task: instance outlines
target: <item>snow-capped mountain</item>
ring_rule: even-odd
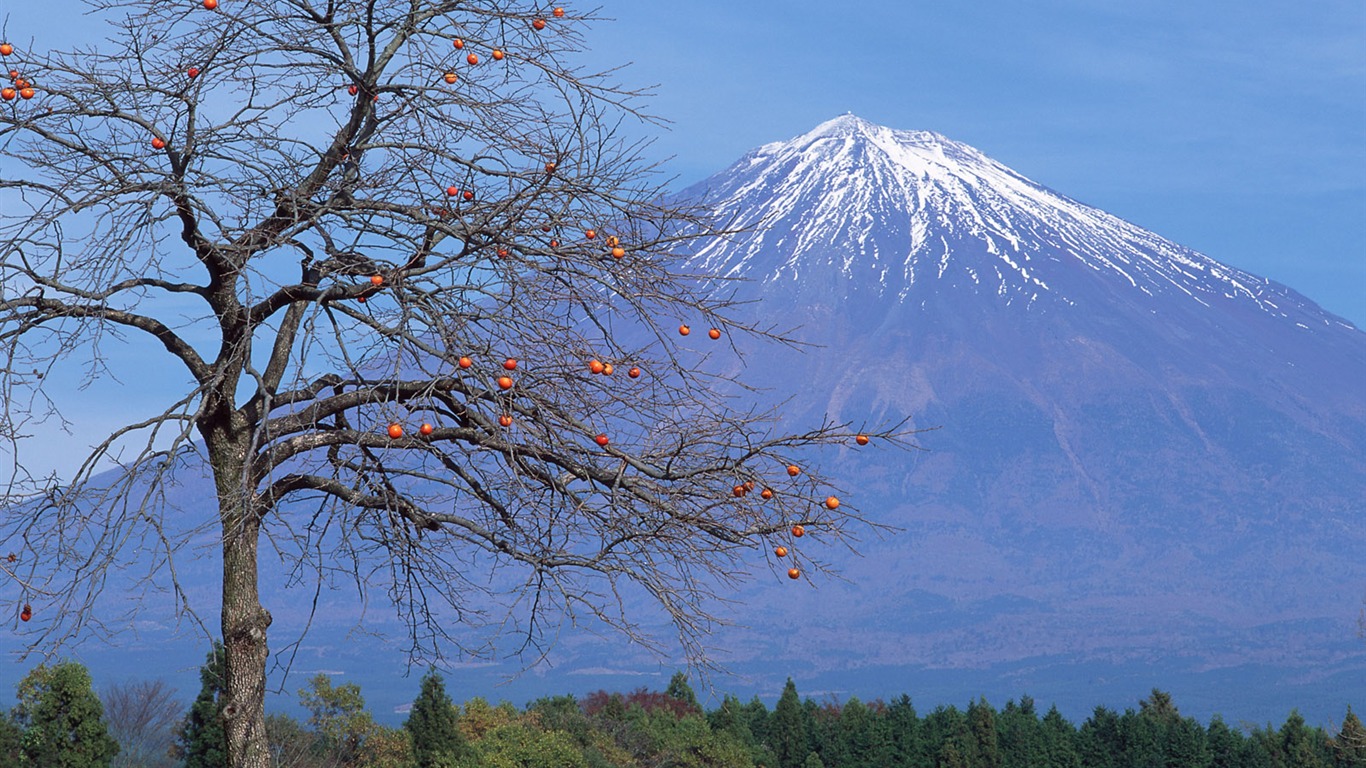
[[[1356,636],[1366,574],[1366,334],[1283,285],[1237,270],[1026,178],[973,148],[931,132],[892,130],[846,114],[792,140],[764,145],[683,194],[706,204],[739,233],[694,255],[702,269],[749,280],[738,290],[761,325],[791,328],[810,351],[757,350],[747,356],[746,380],[792,398],[784,419],[830,417],[855,424],[909,418],[917,427],[941,426],[921,439],[928,454],[852,449],[840,460],[847,498],[904,533],[869,543],[848,567],[853,587],[831,586],[798,609],[785,602],[751,620],[792,624],[779,647],[753,645],[748,659],[802,657],[837,681],[839,670],[870,669],[878,679],[916,678],[926,667],[1051,669],[1018,678],[1032,692],[1096,672],[1095,663],[1149,665],[1153,684],[1190,685],[1238,667],[1257,671],[1222,679],[1211,701],[1262,697],[1268,679],[1305,687],[1285,700],[1330,700],[1366,674],[1366,645]]]
[[[716,241],[698,255],[710,272],[806,286],[834,279],[848,280],[847,287],[914,301],[917,287],[972,285],[1027,309],[1038,302],[1074,304],[1085,290],[1078,279],[1089,271],[1155,298],[1179,292],[1204,305],[1231,300],[1283,317],[1315,315],[1316,324],[1347,324],[1319,313],[1305,299],[1264,279],[1224,265],[1098,209],[1066,197],[1028,179],[973,148],[932,132],[893,130],[846,113],[791,141],[771,143],[752,151],[726,171],[688,191],[693,195],[704,194],[722,221],[753,230],[735,242]],[[787,259],[759,258],[787,252]]]

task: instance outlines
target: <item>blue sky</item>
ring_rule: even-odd
[[[609,19],[588,31],[592,64],[633,63],[620,77],[630,85],[658,85],[650,111],[672,122],[671,128],[631,127],[658,140],[650,150],[683,185],[718,171],[756,145],[793,137],[844,111],[896,128],[933,130],[970,144],[1048,187],[1108,211],[1226,263],[1287,284],[1361,327],[1366,327],[1366,4],[1358,0],[1321,0],[1315,3],[1154,0],[1123,4],[1076,0],[981,0],[972,4],[869,0],[835,4],[810,0],[695,0],[685,3],[608,0],[601,5],[567,6],[572,15],[592,10]],[[79,0],[10,5],[8,33],[18,41],[33,35],[55,44],[101,37],[98,24],[82,19]]]
[[[1366,329],[1366,4],[1357,0],[1225,2],[1045,0],[1028,3],[985,0],[969,4],[870,0],[836,4],[806,0],[696,0],[687,3],[607,2],[601,12],[616,19],[589,35],[601,62],[633,61],[629,82],[659,84],[652,111],[674,122],[651,151],[674,159],[669,168],[685,184],[723,168],[753,146],[793,137],[844,111],[896,128],[933,130],[972,145],[1044,185],[1126,219],[1219,260],[1288,285]]]

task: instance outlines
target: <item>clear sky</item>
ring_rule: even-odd
[[[653,112],[674,122],[654,147],[684,184],[724,168],[753,146],[793,137],[845,111],[894,128],[933,130],[972,145],[1025,175],[1070,197],[1092,204],[1223,262],[1286,284],[1366,329],[1366,4],[1359,0],[1288,1],[1160,0],[1119,3],[1090,0],[979,0],[973,3],[872,0],[833,3],[810,0],[697,0],[681,3],[607,1],[600,12],[617,20],[590,35],[603,61],[633,60],[629,81],[658,85]]]
[[[1034,180],[1227,263],[1287,284],[1361,327],[1366,327],[1366,4],[1359,0],[1255,0],[1145,0],[1123,3],[1088,0],[979,0],[973,3],[876,0],[831,3],[812,0],[704,0],[668,4],[653,0],[608,0],[568,8],[572,15],[592,11],[613,20],[596,25],[587,35],[595,64],[634,63],[621,77],[630,84],[658,84],[651,111],[673,123],[652,148],[683,185],[726,167],[749,148],[802,133],[846,110],[890,127],[933,130],[976,147]],[[99,25],[82,20],[79,0],[7,4],[9,35],[21,41],[33,35],[59,43],[100,37]]]

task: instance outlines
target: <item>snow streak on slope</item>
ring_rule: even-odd
[[[1055,193],[967,146],[931,132],[893,130],[844,114],[791,141],[768,144],[751,152],[730,168],[684,193],[706,203],[724,223],[750,230],[729,241],[715,241],[697,255],[706,272],[747,276],[767,283],[852,280],[859,286],[906,301],[919,285],[947,280],[1029,306],[1045,298],[1072,304],[1087,290],[1076,282],[1078,262],[1106,283],[1114,282],[1151,297],[1180,293],[1206,306],[1215,299],[1233,299],[1279,316],[1312,317],[1319,323],[1337,321],[1289,295],[1280,286],[1222,264],[1100,210]],[[783,253],[777,266],[760,254]]]

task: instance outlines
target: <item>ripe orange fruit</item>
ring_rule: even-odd
[[[506,249],[498,249],[497,254],[500,258],[507,258],[509,255],[509,251]]]
[[[859,434],[856,438],[856,443],[861,446],[869,444],[869,438],[863,434]]]
[[[463,192],[462,196],[465,201],[472,201],[475,196],[474,192],[470,190],[467,190]]]
[[[13,100],[17,94],[16,90],[14,88],[6,87],[0,90],[0,97],[7,101]]]
[[[767,500],[771,499],[774,495],[772,490],[768,488],[764,488],[761,492],[760,495],[762,499]]]
[[[800,525],[794,525],[791,530],[791,534],[795,537],[799,538],[803,536],[805,532],[804,527]]]
[[[432,424],[423,422],[419,429],[420,434],[424,436],[430,436],[434,432],[434,428]]]
[[[608,363],[603,364],[603,375],[610,376],[613,374],[614,370],[613,364]]]
[[[733,487],[733,495],[737,497],[744,497],[747,493],[747,491],[743,485],[737,485]]]
[[[210,10],[215,10],[218,6],[218,0],[203,0],[202,4],[205,9]]]
[[[460,191],[457,187],[453,186],[449,186],[446,190],[446,195],[450,197],[454,197],[459,195]]]
[[[679,330],[680,335],[685,336],[690,335],[690,327],[685,324],[684,325],[680,325]]]
[[[619,259],[623,258],[625,255],[625,249],[619,246],[612,247],[611,254],[614,258]]]
[[[605,369],[605,365],[597,360],[595,359],[590,361],[589,366],[590,372],[594,374],[601,374]]]
[[[596,443],[600,446],[605,447],[609,444],[609,437],[605,434],[598,434],[594,439]]]
[[[504,363],[503,366],[506,370],[511,371],[517,369],[517,361],[512,358],[507,358]]]
[[[21,89],[29,87],[30,83],[26,80],[21,78],[17,78],[15,82],[15,87]]]
[[[458,77],[456,73],[452,72],[448,72],[444,74],[444,81],[448,84],[453,84],[458,81]]]
[[[800,570],[794,567],[788,570],[788,577],[791,579],[796,580],[800,578]]]
[[[13,54],[13,48],[11,44],[7,43],[2,43],[0,46],[0,55],[7,56]]]
[[[834,496],[830,496],[825,500],[824,504],[828,509],[833,510],[839,508],[840,502],[838,498]]]
[[[459,357],[458,363],[459,367],[463,369],[469,369],[472,365],[472,359],[466,356]]]
[[[471,52],[467,57],[467,62],[471,65],[477,65],[479,60],[477,54]]]
[[[392,423],[388,428],[388,434],[391,439],[400,439],[403,435],[403,429],[401,425],[397,423]]]
[[[367,299],[368,298],[364,295],[358,295],[357,299],[359,303],[366,303]]]
[[[383,276],[379,275],[373,275],[370,279],[371,283],[376,286],[381,286],[384,282]]]
[[[545,19],[541,18],[536,18],[532,23],[533,28],[539,31],[544,29],[547,23]]]
[[[781,546],[777,546],[774,551],[776,556],[780,558],[785,557],[788,553],[787,547]]]
[[[504,414],[499,417],[498,423],[503,427],[506,428],[511,426],[513,422],[512,416],[508,414]]]
[[[800,468],[795,465],[789,465],[787,468],[787,472],[789,476],[794,477],[798,476],[801,472]]]
[[[641,370],[637,367],[633,367],[628,370],[628,376],[631,378],[638,378],[641,374]]]
[[[456,50],[463,49],[464,45],[464,40],[457,38],[453,40],[453,45]]]
[[[500,389],[507,390],[512,388],[514,383],[513,378],[506,376],[502,376],[497,379],[497,384]]]
[[[151,142],[151,146],[155,149],[160,150],[165,148],[166,144],[164,140],[159,137],[154,137]]]
[[[196,77],[200,71],[197,67],[190,67],[187,71],[188,77],[192,79]]]
[[[21,621],[27,622],[31,620],[32,616],[32,610],[31,605],[26,603],[23,607],[20,616]]]
[[[596,230],[592,229],[587,229],[584,234],[587,239],[594,239],[596,236]]]
[[[563,7],[556,7],[553,12],[553,15],[557,18],[563,18],[565,15],[565,11]]]
[[[721,337],[721,330],[713,328],[709,330],[708,334],[711,339],[716,340]]]
[[[500,49],[494,49],[491,54],[493,59],[497,61],[503,60],[505,56],[504,52]]]

